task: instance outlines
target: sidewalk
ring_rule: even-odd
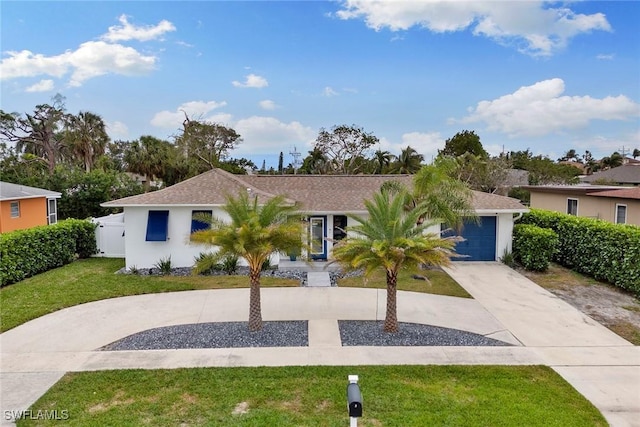
[[[0,393],[2,410],[26,409],[66,372],[132,368],[142,369],[220,366],[349,365],[374,364],[461,364],[522,365],[541,364],[550,366],[597,406],[613,426],[640,426],[640,350],[520,275],[497,263],[457,263],[449,273],[474,296],[475,300],[405,292],[398,292],[398,321],[427,324],[464,330],[509,342],[513,347],[341,347],[337,320],[380,320],[384,319],[386,294],[384,290],[352,288],[266,288],[262,290],[263,320],[309,320],[309,347],[283,348],[193,349],[189,350],[100,352],[95,349],[137,332],[156,327],[190,323],[230,321],[246,321],[248,314],[248,289],[193,291],[135,296],[105,300],[68,308],[34,320],[0,335]]]

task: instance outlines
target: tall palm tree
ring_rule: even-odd
[[[374,174],[384,174],[388,171],[392,161],[395,157],[388,151],[377,150],[374,154],[375,169]]]
[[[416,152],[416,150],[409,146],[402,150],[400,154],[397,158],[395,162],[391,165],[390,172],[398,174],[412,174],[418,171],[421,167],[424,160],[424,156]]]
[[[404,268],[412,269],[422,265],[440,266],[449,264],[456,241],[454,238],[441,238],[439,235],[425,231],[435,223],[424,221],[418,225],[418,219],[424,216],[428,209],[425,203],[420,203],[411,210],[405,209],[405,203],[408,195],[404,192],[391,192],[382,190],[369,201],[365,201],[368,217],[351,216],[358,224],[347,229],[353,233],[336,245],[333,250],[333,257],[347,269],[365,269],[365,275],[381,268],[386,271],[387,298],[386,311],[383,331],[388,332],[398,332],[397,309],[397,280],[399,271]]]
[[[150,184],[155,178],[162,177],[175,151],[174,147],[167,141],[161,140],[152,136],[145,135],[134,141],[125,149],[124,156],[124,160],[127,165],[127,171],[145,176],[146,180],[144,184],[145,192],[150,191]]]
[[[100,116],[94,113],[81,111],[77,116],[69,115],[66,125],[67,130],[65,137],[70,150],[82,163],[87,173],[90,172],[98,158],[105,153],[106,147],[109,141],[104,122]]]
[[[257,195],[251,199],[247,192],[243,192],[236,198],[227,195],[227,202],[223,209],[229,215],[229,221],[224,221],[218,218],[211,218],[212,229],[199,231],[192,234],[192,241],[209,244],[218,247],[219,256],[233,255],[243,258],[247,263],[249,268],[250,288],[249,331],[257,331],[262,329],[261,303],[260,296],[260,279],[263,263],[274,253],[285,253],[301,247],[303,227],[299,217],[295,214],[296,206],[285,204],[286,199],[282,196],[273,197],[260,206]]]

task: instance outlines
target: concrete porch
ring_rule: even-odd
[[[282,271],[290,271],[292,270],[308,272],[323,272],[336,271],[340,270],[339,264],[326,261],[302,261],[304,260],[290,261],[289,259],[281,257],[278,265],[278,269]]]

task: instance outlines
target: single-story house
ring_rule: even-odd
[[[57,199],[61,198],[61,193],[33,187],[5,182],[0,182],[0,233],[30,228],[43,225],[52,224],[57,223]]]
[[[635,162],[628,161],[626,164],[599,172],[581,178],[581,182],[593,184],[611,184],[629,186],[640,186],[640,162],[633,161]]]
[[[410,186],[413,178],[409,175],[234,175],[220,169],[215,169],[161,190],[103,203],[103,207],[120,207],[124,209],[126,267],[151,268],[161,259],[171,256],[172,265],[176,267],[192,266],[196,256],[211,249],[204,246],[189,243],[189,235],[203,226],[202,222],[192,220],[195,213],[206,212],[223,219],[225,215],[221,208],[226,203],[225,194],[235,195],[245,191],[258,196],[258,200],[267,200],[277,195],[284,195],[289,202],[299,204],[307,222],[310,252],[309,258],[320,260],[331,259],[331,252],[334,242],[345,237],[344,228],[354,224],[347,214],[366,214],[364,200],[370,199],[385,181],[398,180]],[[528,209],[515,199],[486,193],[474,192],[473,205],[481,219],[479,224],[467,224],[461,234],[467,240],[458,244],[457,251],[468,256],[468,260],[496,260],[511,249],[514,214],[523,214]]]
[[[531,208],[544,209],[579,216],[599,219],[618,224],[629,224],[640,225],[640,187],[628,187],[593,185],[566,185],[562,186],[529,186],[523,187],[530,191],[531,197],[530,204]]]

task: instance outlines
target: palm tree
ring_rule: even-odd
[[[386,173],[389,169],[391,163],[395,156],[388,151],[377,150],[374,154],[374,159],[375,169],[374,174],[382,174]]]
[[[66,138],[70,151],[81,161],[87,173],[90,172],[96,161],[103,154],[109,141],[104,122],[100,116],[94,113],[81,111],[77,116],[69,115],[66,127],[67,127]]]
[[[124,160],[127,165],[127,171],[145,176],[146,180],[144,184],[145,192],[149,192],[151,181],[163,175],[175,151],[173,146],[168,142],[151,136],[145,135],[134,141],[125,149],[124,156]]]
[[[396,161],[391,165],[390,172],[398,174],[412,174],[416,172],[421,168],[424,157],[422,154],[418,154],[416,150],[409,146],[402,150]]]
[[[397,280],[399,271],[404,268],[410,269],[425,265],[441,266],[450,264],[450,257],[454,255],[453,248],[457,239],[451,238],[441,238],[436,234],[425,231],[436,223],[424,221],[417,226],[418,219],[424,216],[428,210],[426,203],[420,203],[411,210],[405,209],[405,203],[408,196],[405,192],[391,192],[382,190],[375,194],[372,201],[364,201],[369,215],[366,218],[354,215],[350,215],[359,225],[347,228],[354,233],[336,245],[333,250],[333,257],[346,269],[365,269],[365,275],[381,268],[386,271],[387,298],[386,313],[383,331],[388,332],[398,332],[397,309]]]
[[[381,189],[395,193],[403,193],[405,197],[405,208],[409,211],[422,204],[426,205],[424,213],[417,218],[417,223],[421,224],[426,219],[442,222],[460,229],[465,219],[475,221],[477,217],[472,203],[473,193],[465,183],[452,177],[457,167],[456,159],[451,158],[440,157],[434,163],[422,167],[413,177],[413,186],[410,190],[397,181],[387,181]]]
[[[282,196],[277,196],[266,201],[263,205],[259,205],[257,195],[251,200],[247,192],[243,192],[236,198],[227,195],[227,204],[222,208],[229,217],[229,222],[216,218],[211,219],[212,228],[196,232],[191,236],[192,241],[209,244],[218,247],[219,256],[234,255],[243,258],[249,266],[250,290],[249,331],[257,331],[262,329],[262,323],[260,293],[260,278],[263,264],[274,253],[286,253],[301,247],[303,227],[299,217],[295,214],[296,206],[285,204],[286,199]]]

